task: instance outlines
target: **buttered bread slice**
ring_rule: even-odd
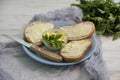
[[[54,28],[54,24],[48,22],[40,21],[36,21],[34,22],[33,22],[27,25],[24,31],[24,36],[25,40],[31,43],[33,43],[37,45],[41,45],[42,43],[42,39],[41,41],[42,35],[42,33],[49,29],[53,29]]]
[[[61,49],[61,53],[60,53],[64,60],[64,61],[71,62],[80,61],[82,58],[83,60],[83,58],[90,49],[91,49],[92,43],[91,39],[86,39],[84,40],[77,41],[73,41],[69,42],[66,46],[65,44],[65,47]]]
[[[68,35],[68,40],[72,41],[73,40],[79,40],[89,38],[92,36],[95,31],[95,27],[94,23],[93,23],[89,21],[84,21],[86,22],[83,22],[76,24],[68,26],[64,26],[60,28],[63,29]]]

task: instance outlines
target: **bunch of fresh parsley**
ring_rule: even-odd
[[[76,4],[71,4],[72,6],[76,6],[80,7],[83,11],[84,15],[83,17],[83,21],[84,21],[88,20],[93,22],[95,24],[97,33],[98,35],[113,36],[113,40],[120,38],[120,2],[118,3],[116,3],[111,0],[76,0],[80,3]]]
[[[48,46],[52,48],[58,49],[62,47],[63,47],[63,45],[64,41],[62,41],[59,39],[63,36],[60,34],[53,35],[55,34],[51,35],[48,35],[46,34],[42,36],[42,39],[47,45]]]

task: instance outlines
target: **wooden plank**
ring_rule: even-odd
[[[45,13],[52,10],[52,11],[56,9],[61,9],[61,8],[70,6],[71,3],[75,2],[75,0],[1,0],[0,3],[0,11],[1,9],[0,15],[0,42],[4,42],[13,41],[2,36],[1,35],[2,34],[4,33],[12,35],[14,34],[18,34],[17,35],[22,33],[24,27],[33,16],[33,15],[41,13]],[[111,80],[120,80],[120,61],[119,63],[120,55],[120,39],[116,40],[117,41],[112,41],[112,37],[107,37],[99,36],[100,40],[102,41],[103,57],[103,58],[106,62],[109,72],[110,72]]]

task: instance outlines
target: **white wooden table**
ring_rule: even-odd
[[[5,42],[12,41],[2,36],[1,35],[1,34],[5,33],[6,34],[18,34],[22,33],[22,32],[24,28],[25,24],[27,24],[29,20],[33,17],[33,15],[40,13],[45,13],[52,10],[59,9],[70,6],[71,3],[75,2],[75,0],[0,0],[0,38],[0,42]],[[113,42],[111,37],[107,37],[99,36],[102,42],[103,54],[103,59],[105,60],[110,74],[111,80],[120,80],[120,39],[114,41]]]

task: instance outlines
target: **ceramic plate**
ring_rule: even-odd
[[[38,55],[35,53],[29,50],[27,47],[23,46],[23,48],[26,54],[35,60],[42,63],[47,64],[47,65],[54,65],[54,66],[66,66],[66,65],[74,65],[74,64],[77,64],[82,62],[88,59],[94,53],[97,45],[97,42],[96,39],[94,35],[92,36],[92,42],[93,42],[92,48],[90,49],[90,51],[86,54],[86,56],[80,61],[79,62],[69,62],[69,63],[68,62],[54,62],[54,61],[51,61],[40,56],[40,55]],[[63,26],[63,25],[70,25],[71,24],[71,22],[65,22],[65,21],[52,21],[52,23],[54,23],[56,25],[60,27],[60,26]],[[40,47],[44,48],[44,49],[49,50],[49,49],[48,49],[44,45]],[[59,51],[52,51],[53,52],[56,53],[56,54],[59,53]],[[50,50],[51,51],[51,50]]]

